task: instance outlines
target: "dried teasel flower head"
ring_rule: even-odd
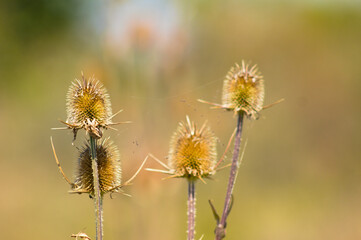
[[[108,138],[98,143],[96,149],[99,178],[100,191],[102,195],[103,194],[109,192],[116,192],[119,190],[115,187],[121,186],[121,165],[119,152],[117,148]],[[87,142],[84,147],[80,150],[77,167],[77,171],[75,175],[74,187],[71,192],[78,193],[89,193],[92,197],[94,194],[93,169],[92,168],[91,151],[89,142]]]
[[[102,132],[101,128],[106,128],[113,123],[111,122],[112,115],[111,102],[106,90],[100,82],[93,77],[88,79],[82,74],[82,80],[75,80],[70,87],[67,96],[67,120],[65,124],[74,131],[74,139],[75,139],[77,130],[83,128],[94,138],[102,138]]]
[[[235,64],[235,66],[231,68],[227,75],[223,85],[222,103],[222,107],[237,112],[243,111],[248,117],[255,118],[256,114],[263,108],[264,92],[264,83],[263,78],[258,70],[256,65],[250,68],[251,67],[242,60],[242,65]]]
[[[170,145],[169,158],[169,165],[176,177],[184,177],[189,179],[193,179],[205,177],[214,173],[214,169],[217,157],[216,148],[216,138],[205,122],[199,130],[193,122],[191,124],[189,117],[186,117],[187,123],[180,122],[179,127],[172,137]]]

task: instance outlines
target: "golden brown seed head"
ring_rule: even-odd
[[[169,166],[173,169],[176,176],[185,177],[189,179],[196,178],[202,178],[214,173],[214,168],[217,156],[216,151],[216,138],[209,128],[205,123],[199,130],[194,123],[191,123],[187,115],[187,123],[181,122],[177,130],[174,134],[171,140],[169,155]]]
[[[250,117],[254,118],[259,111],[262,110],[264,97],[264,85],[263,78],[255,65],[251,68],[242,61],[242,65],[240,66],[237,64],[229,71],[224,82],[223,88],[222,103],[223,106],[228,109],[233,110],[236,112],[242,111],[246,113]]]
[[[116,146],[110,141],[107,139],[97,144],[96,150],[99,176],[100,191],[102,195],[103,194],[109,192],[109,191],[116,193],[117,189],[112,189],[121,185],[121,168],[120,157],[119,152]],[[92,167],[91,152],[89,143],[86,143],[81,151],[79,156],[78,161],[77,171],[75,175],[75,181],[74,183],[76,187],[72,190],[75,192],[87,192],[93,195],[94,193],[93,171]]]
[[[82,74],[82,80],[77,80],[73,82],[69,89],[67,97],[67,125],[76,130],[82,128],[84,129],[95,138],[99,138],[102,136],[101,127],[106,127],[113,122],[111,122],[112,112],[110,100],[106,90],[98,80],[94,78],[87,79]]]

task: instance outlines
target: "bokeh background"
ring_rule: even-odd
[[[50,136],[53,136],[57,152],[65,172],[71,176],[75,168],[78,150],[85,138],[81,134],[73,147],[71,131],[52,131],[51,127],[61,127],[59,119],[66,120],[65,97],[71,81],[81,77],[81,70],[87,76],[93,75],[104,83],[111,97],[114,112],[125,109],[116,117],[117,121],[132,120],[132,124],[118,126],[118,131],[107,131],[118,146],[122,155],[123,179],[129,179],[149,152],[166,161],[170,138],[179,121],[185,120],[186,114],[201,125],[207,118],[211,127],[219,139],[218,150],[220,156],[237,122],[232,113],[211,109],[195,100],[199,98],[220,103],[223,79],[230,67],[243,59],[252,63],[257,63],[265,79],[266,92],[265,103],[271,103],[281,98],[287,99],[282,103],[262,112],[259,121],[245,121],[244,140],[249,139],[234,194],[235,201],[228,223],[228,239],[267,240],[318,240],[361,239],[361,127],[361,4],[359,0],[291,1],[282,0],[232,1],[198,0],[194,1],[166,0],[109,1],[52,0],[1,0],[0,5],[0,210],[1,239],[70,239],[71,234],[83,231],[95,239],[93,202],[85,195],[68,195],[69,187],[59,173],[51,151]],[[132,186],[123,189],[133,198],[117,194],[105,197],[105,239],[186,239],[186,201],[187,183],[182,179],[162,180],[163,174],[142,171]],[[197,183],[197,238],[212,239],[215,222],[207,201],[212,198],[218,211],[222,210],[228,173],[228,169],[217,173],[207,184]],[[153,161],[149,161],[146,167],[161,168]],[[227,163],[232,153],[228,153]]]

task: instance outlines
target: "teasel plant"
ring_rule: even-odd
[[[186,118],[186,122],[180,122],[178,127],[171,139],[167,165],[153,155],[148,155],[162,166],[165,170],[159,169],[146,168],[148,171],[164,173],[170,176],[163,179],[176,178],[186,178],[188,185],[187,216],[188,216],[187,235],[188,240],[195,240],[195,224],[196,208],[195,185],[196,181],[199,180],[205,183],[204,179],[212,176],[219,170],[225,167],[219,167],[219,164],[224,160],[225,152],[217,163],[217,153],[216,149],[217,139],[214,134],[207,125],[206,121],[199,129],[193,121],[192,123],[187,115]],[[230,141],[227,148],[228,148],[231,141]]]
[[[100,82],[94,77],[87,79],[82,72],[82,79],[74,81],[70,87],[67,96],[67,121],[60,121],[67,126],[63,128],[53,128],[56,129],[72,129],[74,136],[72,145],[76,139],[77,133],[80,129],[84,129],[89,137],[79,151],[75,181],[72,183],[63,170],[58,159],[53,142],[51,137],[51,143],[55,159],[59,169],[64,178],[71,187],[70,193],[84,193],[89,194],[90,198],[94,199],[96,226],[96,240],[103,240],[103,196],[108,193],[120,192],[122,187],[130,185],[132,180],[137,176],[147,159],[147,157],[143,162],[140,167],[132,177],[121,185],[121,165],[119,152],[117,148],[109,138],[103,139],[103,131],[109,128],[115,129],[111,126],[127,122],[121,122],[113,123],[112,118],[120,112],[112,114],[111,104],[109,96],[106,90]]]
[[[267,106],[263,106],[264,98],[264,79],[256,65],[251,66],[242,61],[241,65],[236,64],[231,68],[223,82],[222,104],[213,103],[199,99],[197,100],[200,102],[212,105],[212,108],[219,108],[234,112],[234,116],[237,116],[237,121],[232,160],[227,189],[222,215],[220,218],[217,212],[211,201],[209,201],[212,210],[217,223],[215,230],[215,239],[218,240],[224,239],[226,235],[227,219],[232,208],[233,200],[233,191],[239,167],[243,156],[240,159],[240,150],[244,118],[246,117],[250,119],[258,119],[260,111],[270,107],[284,100],[283,98]]]

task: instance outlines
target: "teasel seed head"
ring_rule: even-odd
[[[264,83],[263,78],[255,65],[250,68],[250,66],[242,61],[242,65],[235,64],[228,73],[225,80],[223,85],[222,106],[230,110],[237,112],[243,111],[248,117],[255,118],[258,112],[263,109],[264,91]]]
[[[108,192],[115,192],[119,191],[115,188],[121,185],[121,168],[120,157],[119,152],[116,146],[112,142],[106,139],[98,143],[96,148],[100,190],[101,194],[104,194]],[[73,190],[73,192],[84,193],[89,193],[92,197],[94,194],[93,169],[92,168],[91,151],[89,142],[88,141],[81,150],[79,154],[77,169],[75,176],[74,186],[76,186]]]
[[[103,86],[98,80],[93,77],[87,79],[82,73],[82,80],[75,80],[70,87],[67,96],[67,119],[66,123],[68,127],[73,129],[75,137],[77,130],[82,129],[82,128],[93,137],[98,139],[102,137],[102,132],[101,128],[107,128],[108,125],[112,124],[112,112],[110,99],[105,88]]]
[[[187,118],[187,123],[180,122],[179,126],[171,139],[169,155],[169,165],[172,169],[175,176],[188,178],[189,180],[206,177],[215,173],[214,169],[217,157],[216,148],[216,138],[205,122],[199,130],[195,124],[190,122],[188,115]]]

